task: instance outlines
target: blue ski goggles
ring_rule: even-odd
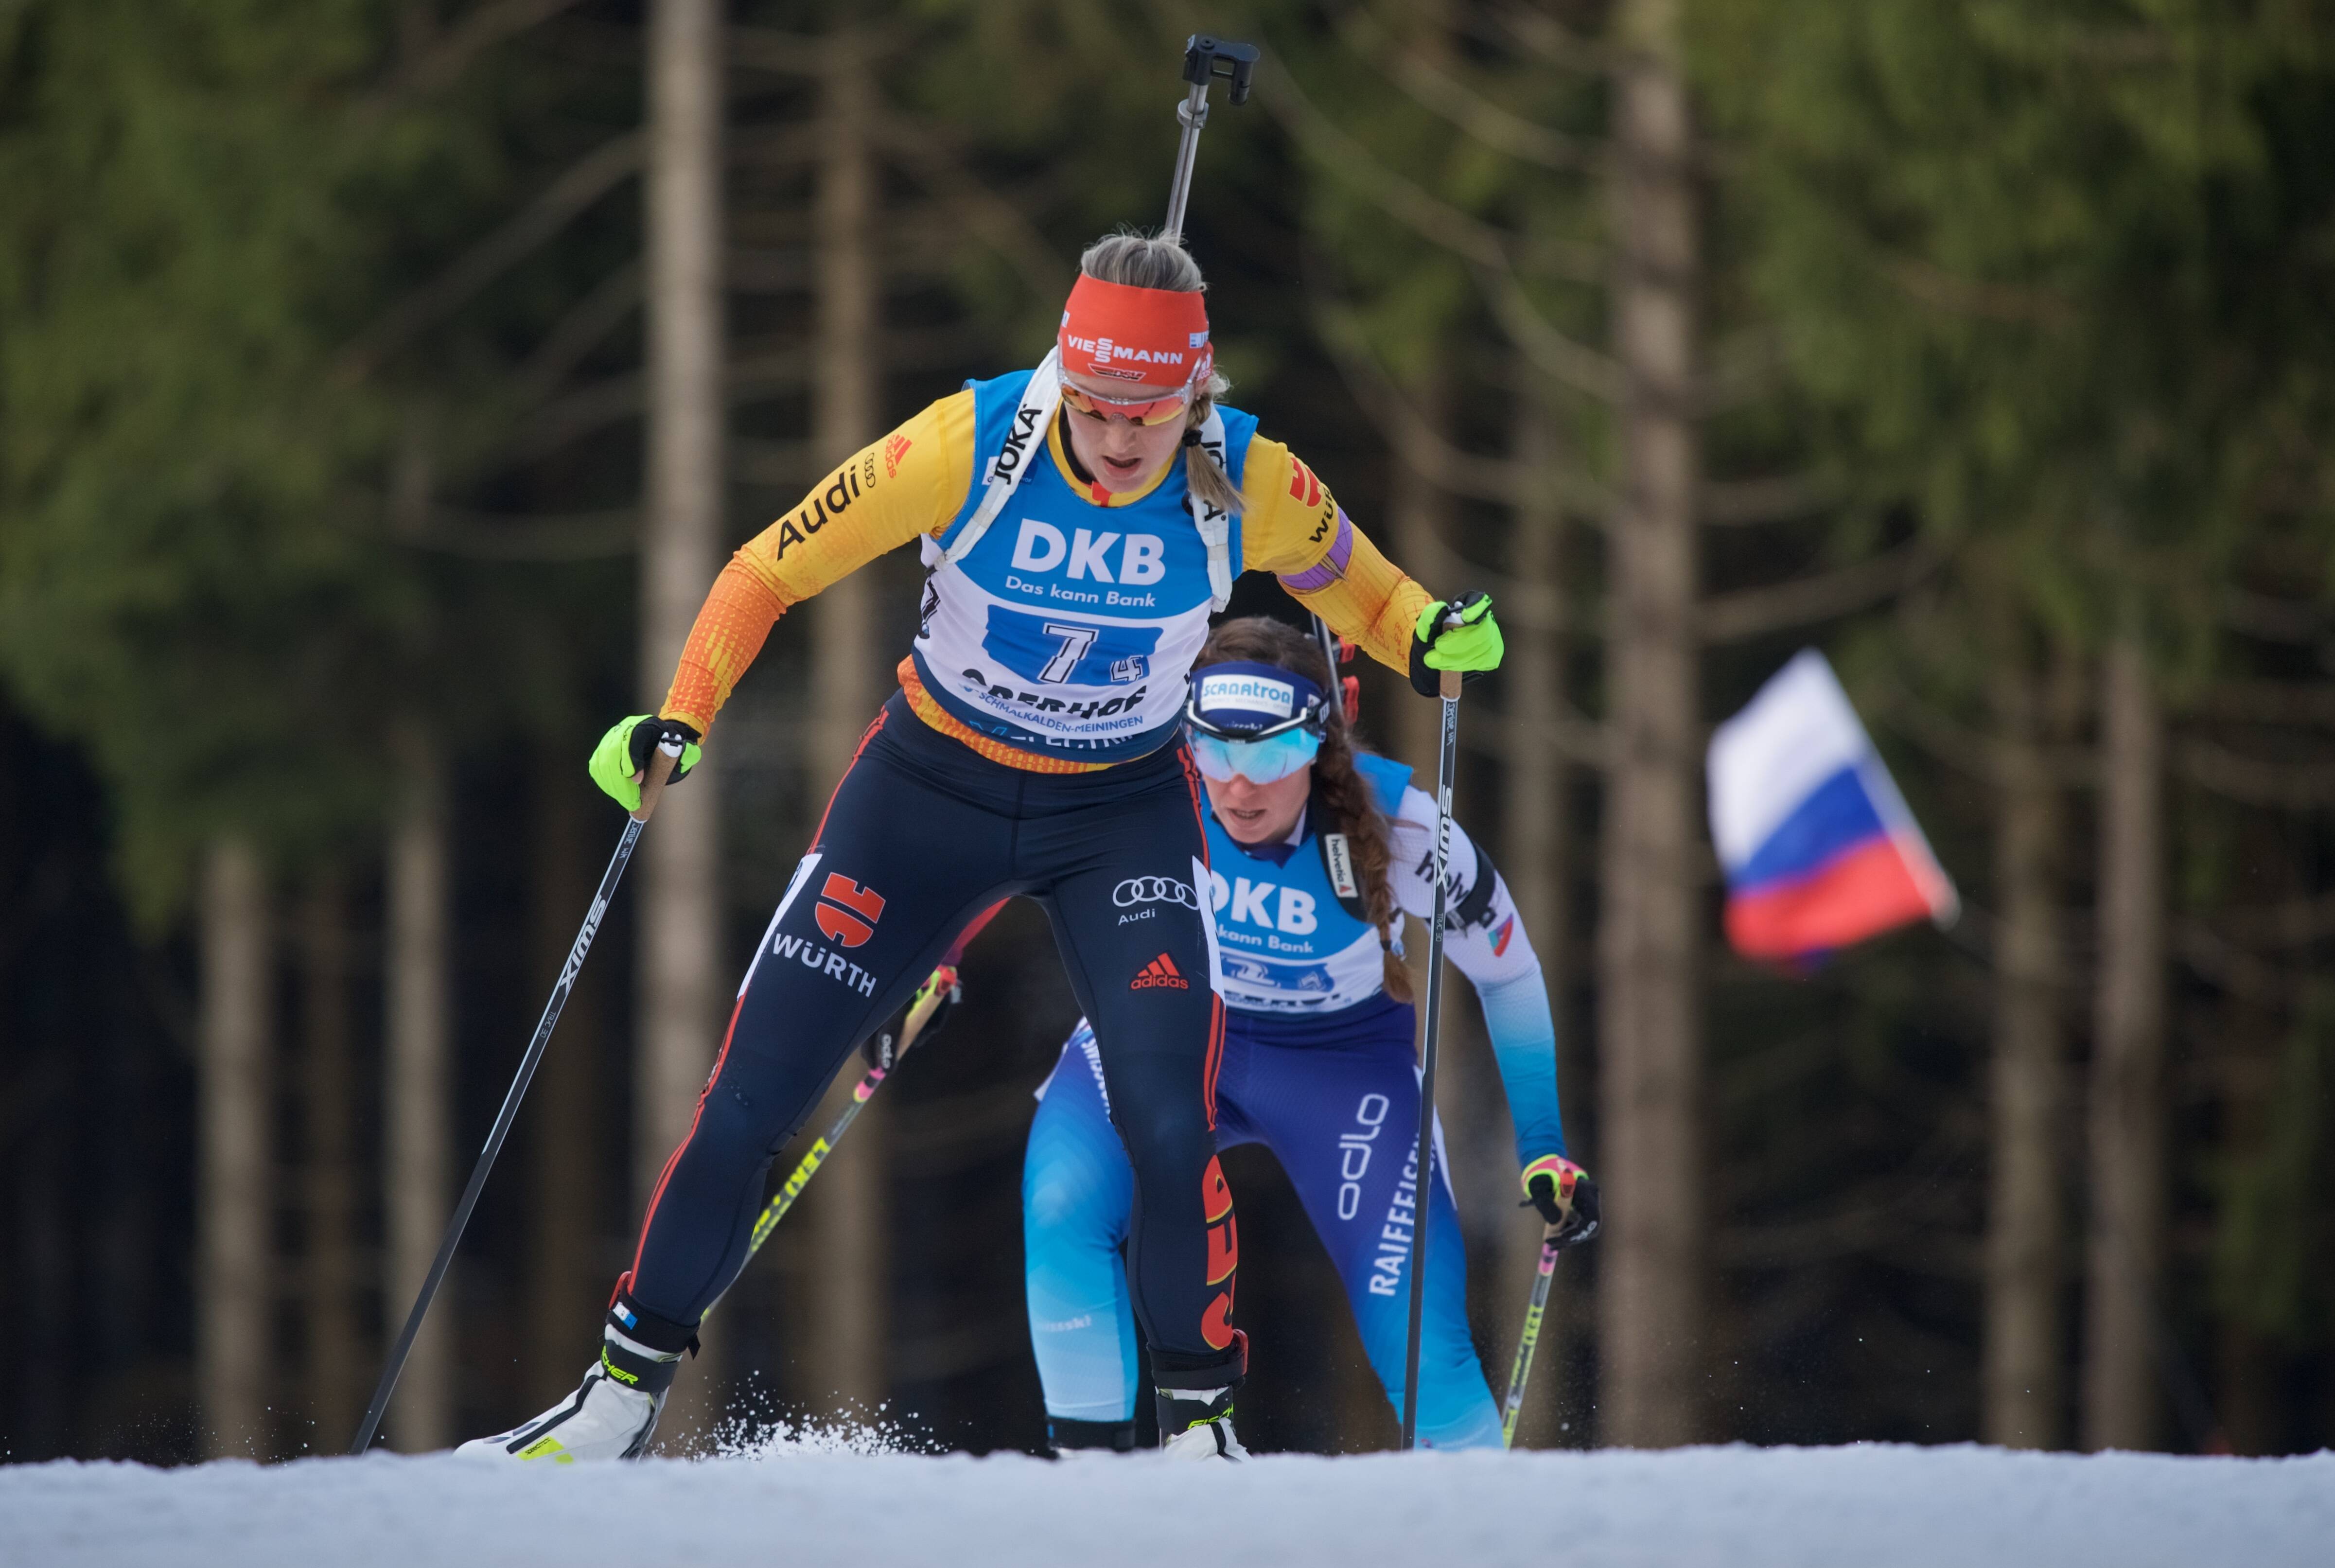
[[[1286,778],[1310,764],[1318,753],[1321,737],[1304,729],[1292,729],[1259,740],[1230,740],[1193,731],[1188,737],[1196,765],[1206,777],[1218,782],[1228,781],[1237,775],[1256,785],[1271,784]]]
[[[1313,682],[1295,672],[1264,663],[1232,662],[1202,667],[1194,673],[1186,710],[1187,728],[1197,764],[1206,777],[1221,783],[1239,775],[1254,784],[1269,784],[1288,777],[1311,762],[1318,752],[1325,715],[1324,697]]]

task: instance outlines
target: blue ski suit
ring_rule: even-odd
[[[1216,1147],[1262,1142],[1278,1157],[1343,1281],[1371,1364],[1396,1408],[1402,1400],[1410,1248],[1418,1186],[1415,1155],[1419,1083],[1414,1009],[1383,992],[1378,933],[1338,898],[1309,812],[1287,843],[1250,847],[1235,843],[1211,815],[1206,825],[1219,984],[1227,1005],[1226,1042],[1216,1088]],[[1093,1031],[1081,1019],[1045,1085],[1026,1147],[1023,1189],[1027,1312],[1050,1419],[1107,1423],[1131,1420],[1138,1391],[1134,1324],[1123,1258],[1135,1189]],[[1478,988],[1515,1123],[1519,1166],[1565,1149],[1556,1094],[1554,1022],[1539,965],[1497,870],[1454,824],[1446,950]],[[1433,1190],[1419,1418],[1420,1442],[1442,1448],[1500,1447],[1500,1418],[1476,1357],[1467,1323],[1464,1248],[1441,1153]],[[1393,839],[1392,892],[1406,913],[1430,918],[1434,805],[1400,764],[1358,753]],[[1158,916],[1160,888],[1130,883],[1114,895],[1118,922],[1135,926]]]

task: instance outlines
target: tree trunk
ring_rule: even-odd
[[[654,0],[649,30],[650,164],[647,183],[648,470],[643,540],[641,691],[646,706],[661,704],[696,613],[716,573],[724,531],[724,443],[722,6],[719,0]],[[693,779],[665,794],[644,844],[635,1139],[635,1212],[644,1209],[667,1159],[686,1133],[712,1060],[720,1021],[722,957],[718,752],[710,750]],[[704,1423],[717,1388],[718,1330],[678,1382],[662,1428],[668,1443],[688,1440]]]
[[[1570,857],[1567,769],[1545,719],[1558,710],[1565,689],[1565,648],[1557,627],[1530,606],[1511,606],[1503,616],[1509,645],[1502,677],[1507,731],[1504,852],[1498,863],[1515,901],[1520,923],[1538,954],[1563,1044],[1571,933],[1564,898]],[[1536,1212],[1515,1210],[1515,1188],[1501,1189],[1507,1212],[1497,1256],[1494,1350],[1515,1344],[1536,1267],[1542,1225]],[[1556,600],[1564,523],[1562,510],[1553,500],[1536,500],[1517,508],[1510,560],[1516,579],[1551,601]],[[1545,1446],[1558,1437],[1555,1419],[1565,1359],[1560,1350],[1563,1316],[1545,1321],[1542,1357],[1516,1430],[1517,1447]],[[1520,469],[1545,474],[1561,460],[1549,408],[1529,391],[1517,398],[1513,454]],[[1560,1089],[1579,1087],[1560,1070]],[[1530,368],[1518,363],[1516,373],[1530,382]],[[1488,1366],[1497,1379],[1501,1364],[1497,1353]]]
[[[1995,1052],[1991,1073],[1992,1174],[1985,1263],[1986,1292],[1982,1427],[1987,1441],[2017,1447],[2049,1448],[2061,1443],[2062,1375],[2061,1258],[2064,1238],[2062,1172],[2058,1160],[2064,1050],[2058,995],[2063,963],[2056,904],[2063,816],[2059,790],[2049,771],[2037,681],[2023,659],[2005,654],[1996,672],[1995,704],[2003,733],[1996,875],[2000,912],[1994,957],[1996,985]]]
[[[528,1386],[538,1400],[554,1399],[574,1389],[579,1346],[589,1343],[600,1320],[606,1282],[599,1273],[604,1160],[609,1130],[602,1112],[602,1020],[606,1003],[605,970],[586,962],[579,974],[538,1074],[530,1104],[533,1200],[528,1264]],[[606,814],[590,809],[597,800],[567,748],[547,749],[537,764],[531,997],[547,996],[561,971],[596,886],[594,831]]]
[[[815,445],[821,471],[845,460],[880,435],[880,267],[873,238],[880,178],[872,146],[877,94],[862,28],[840,20],[828,34],[828,63],[820,106],[820,166],[817,193]],[[815,1289],[804,1302],[806,1338],[796,1363],[811,1374],[800,1391],[809,1399],[833,1399],[872,1414],[888,1392],[886,1360],[890,1255],[887,1212],[887,1102],[878,1100],[856,1121],[849,1141],[827,1163],[804,1205]],[[843,773],[885,692],[885,663],[875,640],[877,577],[870,569],[851,575],[826,589],[807,606],[813,623],[812,799],[823,799]],[[841,1079],[855,1079],[856,1062],[847,1063]]]
[[[2089,1098],[2092,1233],[2088,1246],[2083,1438],[2088,1448],[2146,1449],[2156,1445],[2158,1426],[2155,1297],[2166,1210],[2163,1136],[2165,966],[2164,729],[2142,646],[2127,635],[2111,644],[2105,666],[2098,895],[2100,945],[2096,1027]]]
[[[1692,304],[1699,248],[1690,167],[1693,138],[1675,0],[1624,0],[1617,19],[1628,59],[1616,82],[1613,193],[1617,265],[1611,295],[1613,347],[1625,376],[1619,504],[1609,547],[1609,720],[1615,756],[1606,781],[1600,945],[1602,1168],[1608,1226],[1599,1258],[1602,1434],[1608,1443],[1652,1447],[1690,1442],[1700,1433],[1700,1206],[1699,1128],[1700,1031],[1696,940],[1701,909],[1697,817],[1700,755],[1694,626],[1697,438],[1690,415],[1694,382]]]
[[[405,748],[405,794],[392,827],[385,878],[385,1224],[389,1253],[383,1320],[389,1333],[398,1332],[432,1262],[451,1210],[451,889],[444,761],[430,741],[414,737]],[[421,1452],[447,1447],[453,1439],[453,1351],[460,1291],[443,1289],[411,1351],[388,1415],[389,1435],[402,1451]]]
[[[299,930],[303,1011],[303,1198],[308,1412],[326,1443],[340,1443],[344,1432],[354,1434],[363,1412],[367,1362],[358,1319],[355,1164],[354,1068],[347,984],[349,973],[348,891],[337,872],[325,871],[310,889]]]
[[[269,1345],[272,1341],[269,1062],[273,1008],[270,918],[264,871],[250,844],[232,837],[213,843],[206,855],[201,879],[200,1122],[198,1379],[205,1454],[269,1457],[274,1447],[268,1426]]]

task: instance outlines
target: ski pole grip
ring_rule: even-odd
[[[1216,77],[1229,80],[1229,102],[1236,107],[1245,103],[1250,95],[1255,68],[1260,54],[1256,45],[1197,34],[1188,37],[1182,78],[1188,83],[1204,89]]]
[[[1442,671],[1439,681],[1439,696],[1445,702],[1456,702],[1460,698],[1464,677],[1462,673],[1458,671]],[[1457,630],[1465,624],[1464,620],[1455,606],[1441,623],[1443,630]]]
[[[655,754],[652,759],[644,781],[640,807],[631,814],[635,820],[644,823],[649,819],[681,757],[683,749],[679,740],[668,739],[660,742]]]

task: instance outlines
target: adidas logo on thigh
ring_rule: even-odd
[[[1155,988],[1189,989],[1189,982],[1180,973],[1170,956],[1164,952],[1142,968],[1131,981],[1129,989],[1132,991]]]

